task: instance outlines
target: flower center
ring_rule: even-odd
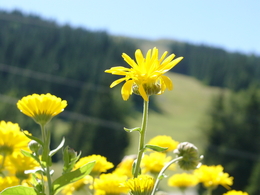
[[[0,146],[0,154],[4,156],[7,156],[12,154],[13,152],[13,148],[9,146],[5,145],[1,145],[3,146]]]
[[[143,84],[144,89],[146,93],[148,96],[158,94],[160,92],[161,88],[160,84],[156,84],[156,83],[149,84],[145,83],[146,84]],[[140,95],[139,89],[139,85],[135,84],[133,86],[133,93],[138,94],[136,95]]]

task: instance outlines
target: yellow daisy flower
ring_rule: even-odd
[[[25,173],[26,170],[35,170],[36,168],[40,168],[40,166],[37,161],[30,157],[27,157],[22,154],[18,154],[16,155],[14,157],[14,155],[9,158],[9,163],[7,167],[6,167],[9,171],[11,174],[16,175],[16,177],[22,180],[25,180],[30,179],[30,175]]]
[[[15,186],[19,185],[19,179],[14,176],[8,176],[4,177],[0,177],[0,192],[9,187]]]
[[[69,184],[65,186],[61,192],[62,194],[67,195],[73,195],[74,192],[79,191],[85,187],[90,186],[88,185],[92,185],[93,181],[93,177],[89,175],[88,175],[83,178],[75,182]]]
[[[148,101],[148,96],[155,94],[160,94],[164,93],[165,89],[172,90],[173,86],[172,82],[169,77],[163,75],[171,69],[183,59],[183,57],[179,57],[174,60],[173,59],[176,55],[172,54],[165,59],[167,52],[164,52],[160,59],[158,59],[158,48],[154,48],[147,51],[146,57],[144,57],[140,49],[136,50],[135,54],[136,62],[132,59],[125,53],[122,54],[123,59],[132,67],[130,68],[123,67],[121,66],[113,67],[109,70],[105,70],[106,73],[110,73],[116,75],[121,75],[126,77],[121,78],[113,82],[110,86],[111,88],[124,81],[126,81],[121,90],[122,97],[124,100],[128,100],[129,96],[134,92],[139,95],[140,94],[145,101]]]
[[[92,177],[93,176],[96,176],[103,172],[105,172],[110,169],[114,167],[114,165],[110,162],[107,161],[106,157],[99,155],[94,155],[96,154],[92,155],[80,158],[80,159],[75,165],[74,169],[76,169],[84,165],[89,162],[95,161],[95,164],[91,172]]]
[[[131,156],[126,156],[117,166],[113,173],[115,173],[121,175],[125,175],[129,177],[129,178],[133,176],[132,173],[132,168],[134,161],[136,157],[135,155],[129,155]]]
[[[40,94],[42,95],[36,94],[28,95],[17,102],[17,106],[20,111],[26,115],[33,118],[37,123],[42,125],[45,124],[51,120],[51,118],[57,115],[64,110],[64,109],[67,105],[67,101],[57,97],[48,93],[46,94]]]
[[[130,189],[126,186],[121,185],[127,180],[127,176],[120,175],[112,173],[108,173],[110,174],[101,174],[99,178],[95,179],[94,186],[94,191],[95,189],[97,193],[94,194],[112,195],[119,195],[123,193],[126,194],[129,190]]]
[[[195,175],[186,173],[182,173],[180,174],[175,174],[168,179],[168,185],[174,187],[179,187],[180,189],[184,189],[188,187],[192,187],[198,184],[199,182],[198,178]]]
[[[166,156],[166,153],[154,152],[153,152],[148,155],[144,155],[144,156],[141,162],[141,166],[144,173],[151,172],[149,173],[155,174],[155,175],[159,173],[164,166],[169,162],[170,162],[171,158],[170,156]],[[172,170],[174,170],[176,165],[177,164],[173,164],[167,169]]]
[[[221,185],[227,189],[231,189],[230,188],[229,186],[233,185],[233,177],[230,177],[228,173],[224,173],[223,171],[224,169],[221,165],[213,166],[201,165],[198,169],[194,170],[194,174],[198,177],[199,181],[207,188],[215,189],[218,185]]]
[[[180,142],[178,142],[174,140],[173,140],[171,136],[163,135],[159,135],[151,139],[148,143],[148,144],[168,148],[165,152],[169,152],[175,150],[177,147],[179,143]]]
[[[150,195],[152,192],[154,185],[155,181],[154,181],[153,177],[146,175],[140,175],[136,178],[130,179],[123,184],[128,187],[129,187],[131,195]]]
[[[30,139],[25,136],[24,133],[20,131],[20,128],[18,124],[16,123],[1,121],[0,124],[0,155],[6,156],[10,155],[14,155],[21,152],[20,151],[21,149],[29,151],[28,144],[30,141]],[[27,131],[23,131],[28,134],[29,134]]]
[[[230,191],[229,191],[223,194],[224,195],[249,195],[247,194],[249,193],[240,191],[232,190]]]

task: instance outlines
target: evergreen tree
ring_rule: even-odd
[[[245,190],[249,183],[249,179],[253,172],[253,168],[256,163],[257,157],[260,153],[259,141],[260,137],[260,92],[254,87],[226,98],[222,94],[214,103],[210,113],[210,125],[207,130],[208,144],[205,151],[205,155],[204,164],[221,164],[230,175],[234,177],[234,183],[232,188],[238,190]],[[217,195],[221,191],[216,191]]]

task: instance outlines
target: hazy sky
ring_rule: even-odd
[[[27,14],[36,14],[46,19],[53,20],[60,24],[69,24],[75,27],[82,27],[91,30],[104,30],[113,35],[123,35],[133,37],[152,39],[157,39],[166,38],[198,44],[204,44],[218,47],[232,51],[237,51],[245,53],[254,53],[260,56],[260,0],[217,0],[217,1],[203,0],[124,0],[97,1],[91,0],[0,0],[0,10],[9,10],[18,9]]]

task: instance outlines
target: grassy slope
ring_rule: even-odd
[[[146,141],[153,137],[157,135],[169,135],[177,141],[188,141],[194,143],[198,148],[202,149],[205,143],[205,139],[203,138],[203,134],[200,128],[205,121],[206,113],[211,101],[212,96],[221,90],[218,88],[205,86],[199,81],[193,78],[186,76],[172,73],[168,73],[168,75],[172,80],[175,86],[173,91],[167,91],[162,95],[155,96],[159,106],[163,111],[163,113],[151,112],[149,114],[148,128],[146,137]],[[136,132],[131,133],[131,143],[127,152],[129,154],[136,153],[138,142],[138,136]],[[132,118],[129,119],[130,128],[142,125],[141,124],[141,114],[134,119]]]

